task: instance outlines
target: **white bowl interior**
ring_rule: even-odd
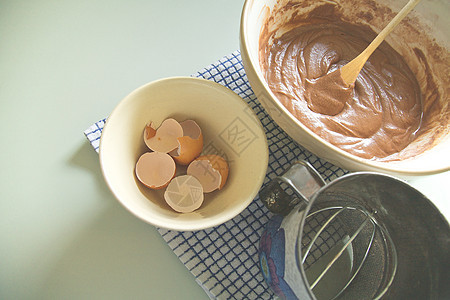
[[[313,7],[332,2],[325,0],[312,1],[308,0],[298,1],[283,0],[279,1],[271,0],[262,1],[258,0],[247,0],[243,10],[241,22],[241,48],[244,65],[252,87],[263,105],[276,122],[295,140],[317,155],[345,168],[352,170],[358,170],[379,171],[403,177],[435,173],[450,170],[450,160],[447,155],[450,151],[450,106],[448,102],[450,81],[448,76],[450,67],[448,64],[450,43],[448,39],[450,32],[448,13],[448,6],[442,1],[424,0],[411,12],[406,24],[401,24],[391,34],[387,40],[391,46],[406,57],[415,57],[411,54],[412,48],[419,48],[428,58],[428,67],[420,62],[418,58],[407,61],[409,65],[418,78],[423,91],[426,87],[426,81],[423,68],[430,68],[442,96],[440,102],[442,107],[435,115],[436,128],[429,134],[425,135],[418,142],[428,142],[436,139],[435,145],[428,150],[412,158],[399,161],[379,162],[363,159],[350,154],[325,141],[302,124],[276,99],[266,82],[259,63],[259,39],[262,28],[268,18],[273,15],[277,7],[283,7],[283,13],[278,15],[272,22],[273,29],[285,22],[297,8],[286,3],[301,3],[303,12],[311,11]],[[363,19],[358,19],[361,24],[371,26],[377,33],[389,22],[391,17],[375,11],[367,4],[354,0],[335,1],[345,6],[345,12],[349,20],[354,20],[357,14],[363,12],[372,14],[375,18],[370,22]],[[390,8],[395,12],[399,11],[404,4],[385,0],[377,0],[379,4]],[[444,50],[444,57],[438,57],[431,46],[425,42],[432,40]],[[405,34],[409,27],[416,28],[420,37]],[[427,98],[423,103],[427,106]]]
[[[190,77],[175,77],[152,82],[136,90],[120,102],[109,117],[102,133],[100,148],[100,160],[105,180],[116,197],[128,210],[141,219],[156,226],[176,230],[196,230],[211,227],[222,223],[234,217],[247,207],[256,195],[265,177],[268,159],[267,140],[258,118],[242,99],[232,91],[214,82]],[[172,117],[179,121],[193,119],[200,125],[204,138],[204,153],[221,155],[228,160],[230,172],[227,183],[222,190],[206,194],[204,203],[199,209],[191,213],[177,213],[166,204],[163,197],[164,190],[151,190],[140,183],[135,176],[135,165],[140,155],[148,151],[143,141],[143,131],[146,124],[151,120],[158,126],[164,119]],[[177,173],[183,173],[185,169],[178,167]]]

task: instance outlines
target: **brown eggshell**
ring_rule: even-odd
[[[226,160],[222,157],[218,155],[205,155],[197,158],[197,160],[207,160],[211,163],[212,167],[220,173],[222,178],[221,183],[218,190],[222,189],[226,182],[229,174],[229,166]]]
[[[186,213],[191,212],[199,208],[203,202],[204,198],[203,192],[203,188],[199,180],[192,176],[188,175],[182,175],[174,178],[169,184],[164,194],[164,198],[169,206],[173,209],[178,212]]]
[[[211,192],[217,189],[222,189],[227,180],[229,171],[227,162],[222,157],[215,155],[206,155],[199,157],[189,164],[187,170],[187,174],[191,175],[197,178],[202,184],[204,192],[207,193]]]
[[[195,158],[199,156],[203,149],[203,136],[200,128],[196,122],[192,120],[187,120],[180,123],[183,129],[183,137],[178,138],[179,147],[175,150],[169,153],[172,155],[176,162],[182,165],[187,165],[192,162]]]
[[[152,189],[161,189],[167,186],[171,180],[175,175],[176,169],[176,165],[172,157],[166,153],[158,152],[148,152],[141,155],[136,164],[135,172],[137,177],[143,184]]]
[[[154,151],[158,152],[167,153],[177,148],[179,144],[177,139],[183,136],[183,129],[179,122],[174,119],[168,118],[162,122],[160,126],[155,130],[152,123],[146,126],[144,130],[144,141],[148,148]]]
[[[144,130],[144,141],[149,139],[155,136],[156,135],[156,131],[153,126],[153,122],[149,122],[151,123],[147,124]]]

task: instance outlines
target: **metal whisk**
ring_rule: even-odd
[[[397,257],[394,245],[388,233],[376,220],[372,215],[362,208],[349,206],[331,206],[318,209],[308,214],[303,227],[302,237],[298,244],[297,252],[310,286],[317,299],[336,299],[345,292],[347,298],[352,298],[349,294],[353,294],[357,298],[379,299],[385,293],[393,281],[397,264]],[[371,288],[367,290],[367,284],[356,280],[360,275],[369,280]]]

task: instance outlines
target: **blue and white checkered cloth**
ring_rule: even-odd
[[[227,222],[216,227],[204,230],[191,232],[182,232],[163,229],[157,229],[161,235],[181,261],[195,277],[198,283],[211,299],[272,299],[274,296],[265,282],[259,268],[258,247],[260,236],[271,214],[260,202],[257,196],[252,203],[239,215]],[[192,76],[203,78],[217,82],[232,90],[247,102],[262,122],[267,137],[269,149],[269,162],[268,169],[264,184],[282,173],[294,160],[305,160],[312,164],[327,182],[348,172],[317,157],[303,148],[290,138],[268,115],[258,101],[250,86],[244,70],[239,51],[236,51],[201,70]],[[106,120],[105,118],[91,126],[84,132],[94,149],[98,151],[101,132]]]

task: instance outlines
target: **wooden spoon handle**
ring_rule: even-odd
[[[367,60],[370,56],[389,34],[402,20],[421,0],[410,0],[394,18],[390,22],[377,36],[369,45],[369,46],[354,59],[340,69],[342,79],[349,85],[351,85],[355,82],[358,75]]]

